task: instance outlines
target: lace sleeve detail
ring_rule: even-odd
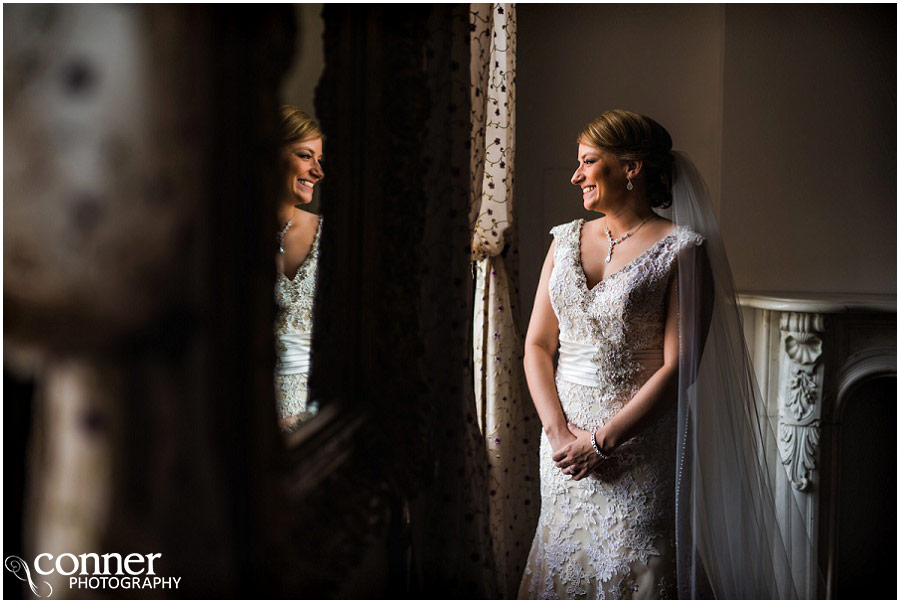
[[[557,240],[570,238],[575,229],[581,221],[577,219],[567,223],[557,225],[551,228],[549,232]]]
[[[576,219],[575,221],[557,225],[550,229],[550,233],[556,241],[555,259],[560,259],[572,249],[576,247],[575,241],[577,240],[577,230],[580,226],[581,220]]]
[[[678,246],[677,244],[678,249],[683,249],[689,246],[699,246],[703,244],[706,238],[685,226],[681,226],[679,229]]]

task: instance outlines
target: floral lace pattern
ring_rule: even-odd
[[[549,440],[542,435],[540,453],[541,507],[540,519],[519,594],[521,598],[662,598],[676,596],[674,550],[675,411],[674,407],[649,428],[617,448],[615,455],[590,477],[577,482],[562,474],[553,461]],[[553,227],[556,245],[549,285],[551,303],[559,323],[560,339],[595,346],[599,351],[594,358],[600,384],[596,387],[574,384],[556,376],[556,386],[566,419],[587,430],[597,430],[626,404],[653,373],[635,359],[636,351],[662,350],[666,309],[666,292],[678,251],[691,244],[699,245],[704,238],[679,225],[639,256],[589,289],[580,260],[580,238],[584,219]]]
[[[291,333],[312,333],[312,315],[315,292],[319,245],[322,222],[320,217],[310,252],[299,267],[293,279],[289,279],[281,271],[277,271],[275,293],[277,311],[274,330],[278,363],[287,351],[279,336]],[[275,396],[280,418],[298,416],[301,421],[312,415],[316,409],[307,407],[307,373],[280,375],[276,373],[275,380]]]

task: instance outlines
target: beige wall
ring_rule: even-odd
[[[324,51],[322,37],[324,30],[324,22],[321,15],[323,4],[294,4],[296,33],[294,53],[290,67],[281,84],[280,97],[282,103],[299,107],[315,119],[317,119],[314,103],[315,90],[324,68]],[[319,213],[320,203],[320,188],[315,188],[313,201],[305,208],[314,213]],[[323,155],[327,155],[327,148],[323,148]]]
[[[738,288],[749,290],[878,293],[896,294],[896,6],[799,6],[735,5],[726,7],[724,96],[722,229]]]
[[[294,4],[296,21],[297,35],[292,63],[282,82],[281,91],[282,102],[300,107],[315,118],[314,91],[324,67],[324,52],[322,44],[322,36],[324,29],[324,23],[321,17],[323,4]]]
[[[522,309],[527,320],[544,255],[550,242],[549,227],[582,216],[593,216],[583,210],[577,189],[568,182],[576,163],[574,138],[588,120],[608,108],[626,108],[651,116],[669,129],[678,148],[688,151],[709,183],[739,290],[759,290],[894,293],[896,289],[895,7],[722,5],[518,5],[516,190],[521,246]],[[836,244],[841,237],[856,237],[846,245]]]

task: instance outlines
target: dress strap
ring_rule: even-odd
[[[674,230],[661,241],[661,243],[648,260],[657,266],[658,270],[666,272],[670,271],[676,264],[679,253],[688,248],[701,245],[704,241],[704,237],[698,234],[689,228],[681,226],[675,226]]]
[[[553,227],[549,232],[554,238],[556,242],[555,260],[559,261],[561,258],[571,256],[573,250],[578,253],[579,230],[581,226],[582,219],[577,219],[571,222],[558,225]]]
[[[676,252],[692,245],[697,246],[701,245],[705,240],[705,238],[690,228],[685,226],[676,226],[677,231],[676,242]]]

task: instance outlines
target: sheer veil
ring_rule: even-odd
[[[674,223],[688,227],[706,238],[702,245],[684,250],[677,259],[680,345],[676,493],[676,544],[679,597],[684,598],[775,599],[817,597],[822,575],[817,567],[809,567],[806,555],[810,541],[807,526],[791,491],[778,490],[777,472],[785,471],[779,460],[777,441],[746,350],[741,318],[726,253],[704,181],[687,155],[676,150],[672,210]]]

